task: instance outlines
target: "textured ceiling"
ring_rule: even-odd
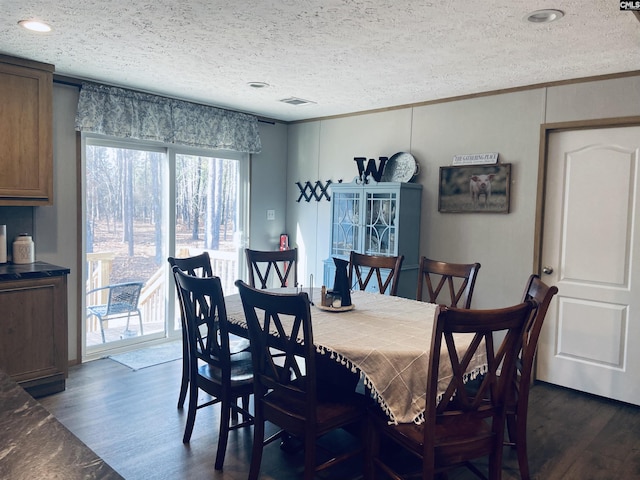
[[[0,53],[55,64],[57,74],[122,86],[288,121],[351,113],[521,86],[605,74],[640,70],[640,23],[632,13],[619,11],[619,2],[612,0],[536,0],[437,0],[429,1],[397,0],[111,0],[1,0],[0,5]],[[521,20],[526,13],[543,7],[564,10],[565,17],[552,24],[532,24]],[[18,20],[36,18],[51,23],[53,31],[46,34],[35,34],[18,27]],[[296,107],[278,101],[292,96],[316,102]],[[246,84],[255,81],[268,82],[270,88],[254,89]]]

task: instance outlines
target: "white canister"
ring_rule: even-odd
[[[13,264],[26,264],[33,263],[35,260],[34,243],[31,236],[26,233],[23,233],[16,237],[13,243]]]

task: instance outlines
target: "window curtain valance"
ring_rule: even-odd
[[[257,117],[251,115],[120,88],[91,83],[83,83],[80,93],[76,117],[76,130],[118,137],[162,142],[201,148],[224,149],[250,153],[259,153],[261,149]]]

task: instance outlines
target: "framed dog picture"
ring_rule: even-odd
[[[440,167],[438,206],[438,211],[444,213],[509,213],[510,203],[511,164],[495,164],[497,165],[453,166]]]

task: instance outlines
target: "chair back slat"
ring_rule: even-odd
[[[295,294],[281,294],[265,291],[251,287],[243,282],[239,281],[235,283],[239,288],[249,332],[254,363],[255,387],[265,391],[272,390],[276,396],[288,397],[307,404],[307,409],[310,421],[314,420],[316,391],[315,370],[315,350],[311,322],[310,303],[306,292]]]
[[[230,357],[229,334],[225,303],[221,283],[219,277],[196,277],[188,275],[177,266],[173,266],[173,272],[177,287],[181,310],[186,330],[187,343],[191,360],[189,366],[191,373],[191,378],[197,374],[198,364],[197,359],[205,360],[209,364],[220,368],[222,375],[230,377]]]
[[[528,404],[528,394],[537,346],[540,334],[546,314],[552,299],[557,293],[559,289],[555,286],[548,286],[541,280],[539,276],[534,274],[529,277],[522,299],[523,301],[530,300],[535,301],[535,306],[532,310],[530,317],[522,336],[521,348],[516,365],[516,375],[514,375],[514,395],[511,401],[516,402],[520,396],[523,402]]]
[[[537,306],[531,317],[524,334],[523,339],[523,357],[526,356],[532,360],[534,356],[543,322],[552,299],[558,292],[557,286],[549,286],[542,281],[538,275],[531,275],[527,283],[523,296],[523,301],[530,299],[536,300]]]
[[[385,294],[388,288],[390,295],[397,296],[398,283],[404,256],[378,256],[362,254],[352,251],[350,255],[349,270],[349,281],[352,288],[362,290],[366,290],[371,279],[375,277],[379,293]]]
[[[272,272],[277,276],[278,285],[283,288],[288,286],[293,287],[297,286],[297,248],[280,251],[262,251],[247,249],[245,251],[249,273],[249,285],[257,288],[266,289],[270,287],[269,283]]]
[[[172,269],[176,267],[182,272],[193,277],[208,278],[213,277],[212,269],[209,255],[206,251],[196,256],[181,258],[169,257],[168,261]],[[198,297],[196,292],[191,292],[191,301],[197,309],[207,308],[207,298],[202,296]],[[203,318],[207,313],[196,311],[196,318]],[[183,329],[187,327],[183,324]],[[177,282],[175,287],[178,287]]]
[[[476,278],[481,265],[477,263],[467,264],[459,264],[433,260],[423,256],[420,261],[416,300],[441,304],[453,307],[470,308]]]
[[[177,266],[181,270],[191,276],[202,277],[213,277],[211,262],[209,253],[205,251],[201,254],[185,258],[169,257],[168,261],[171,267]]]

